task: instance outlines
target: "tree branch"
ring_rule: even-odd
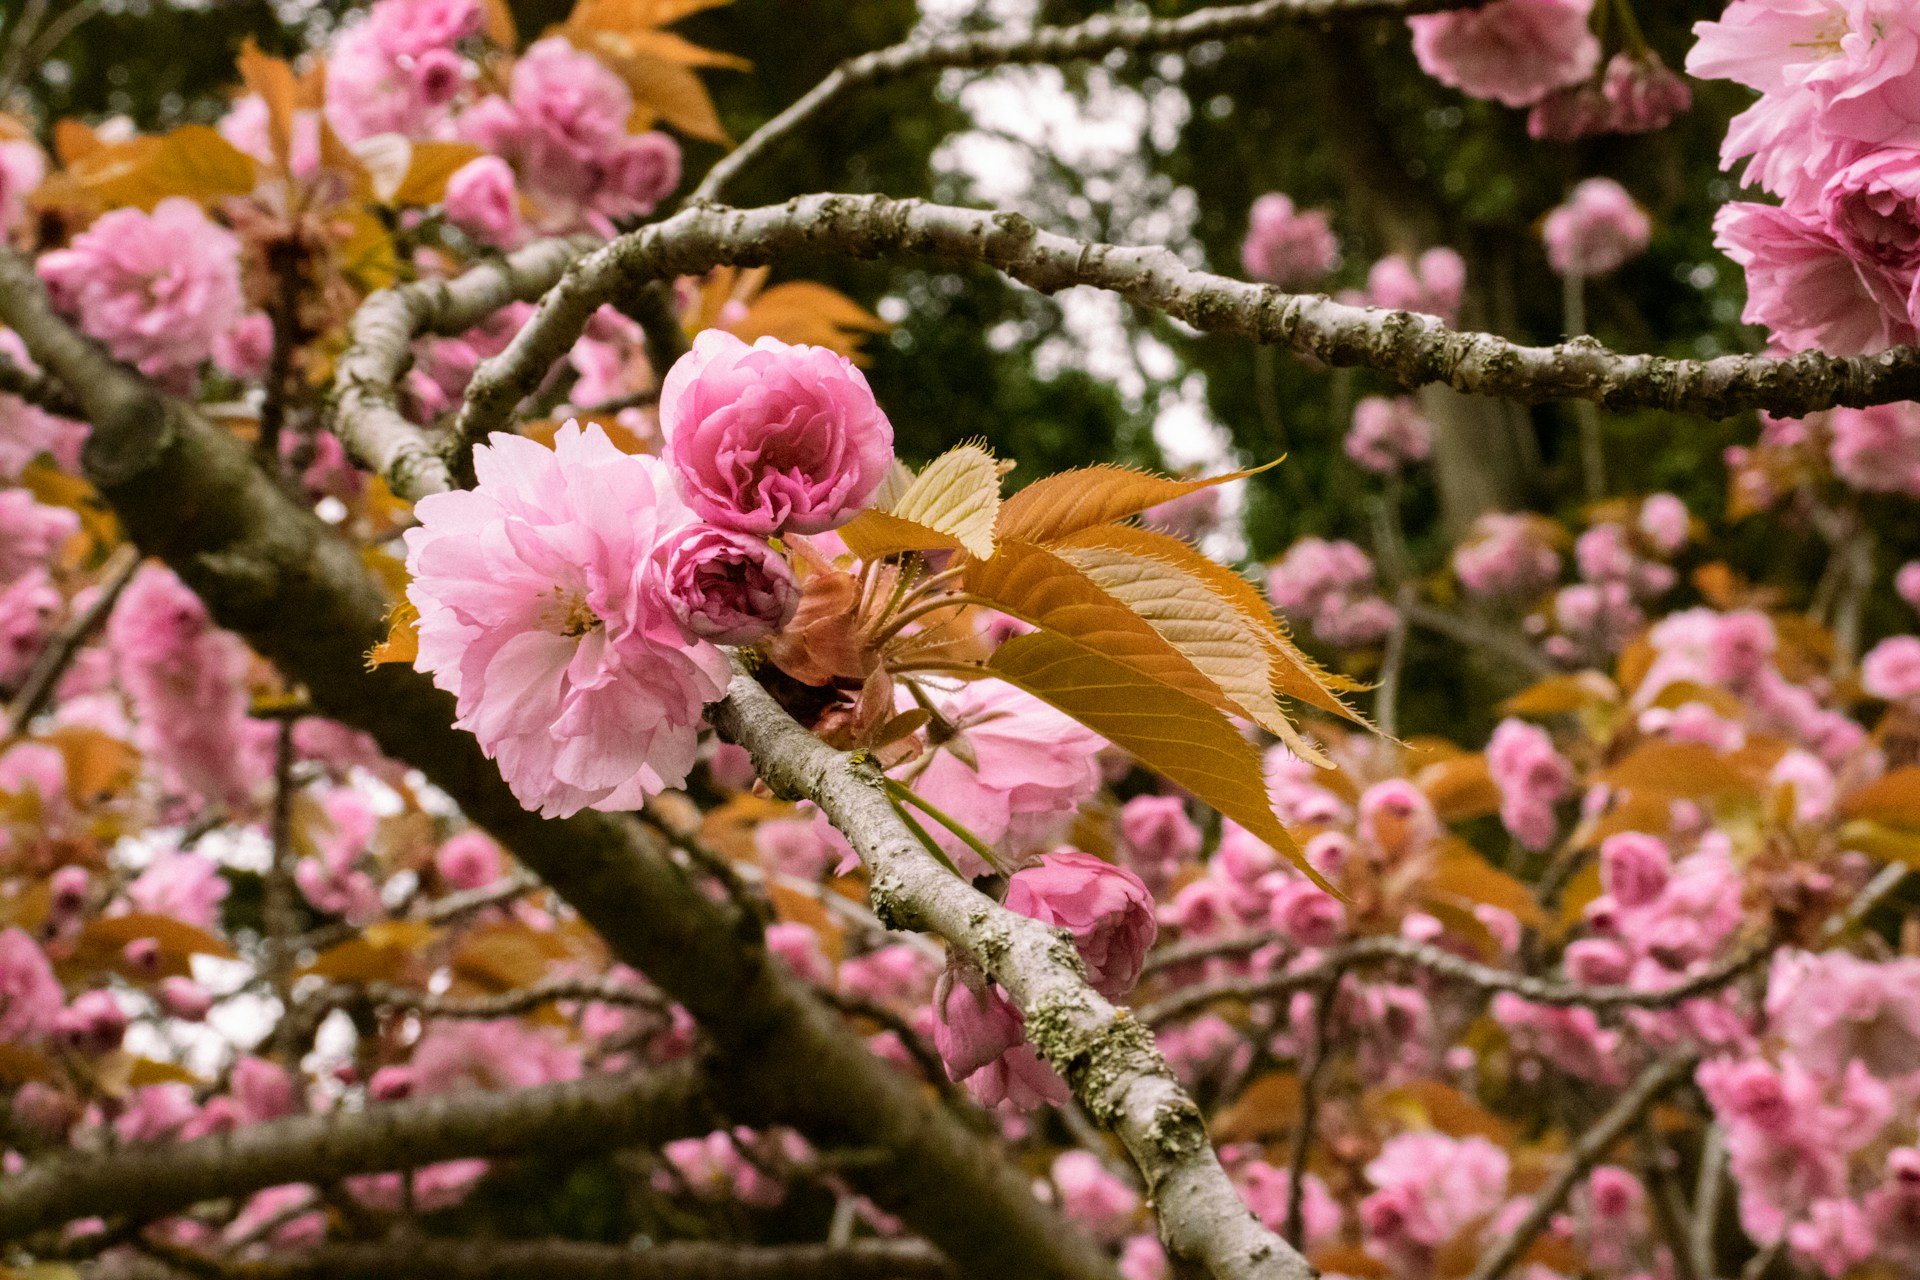
[[[79,412],[78,405],[66,388],[57,381],[45,375],[30,372],[4,354],[0,352],[0,393],[11,395],[48,412],[61,416],[76,416]]]
[[[335,369],[334,423],[344,445],[362,465],[382,476],[395,493],[414,498],[453,487],[436,433],[410,422],[399,412],[396,388],[410,361],[410,343],[426,333],[449,335],[464,332],[512,301],[532,301],[554,285],[570,262],[602,242],[596,237],[579,236],[538,241],[510,255],[484,263],[449,281],[420,282],[375,292],[360,306],[348,330],[348,344]]]
[[[846,1174],[849,1183],[907,1222],[965,1268],[984,1274],[1110,1280],[1112,1262],[1054,1210],[1035,1201],[1028,1181],[910,1079],[873,1054],[840,1017],[770,959],[729,904],[714,901],[675,863],[663,841],[627,817],[591,812],[549,821],[524,811],[471,735],[452,729],[453,703],[425,676],[397,663],[367,670],[363,655],[383,638],[388,601],[351,543],[288,496],[234,437],[113,362],[54,313],[28,262],[0,251],[0,313],[54,377],[75,388],[94,427],[82,461],[140,549],[161,557],[203,598],[213,616],[305,688],[317,712],[370,733],[388,756],[417,768],[598,931],[612,952],[688,1009],[717,1050],[709,1072],[733,1119],[749,1125],[791,1124],[818,1147],[856,1147],[889,1153]],[[445,295],[486,314],[500,299],[448,285]],[[451,303],[438,317],[450,325],[457,314]]]
[[[1468,1280],[1500,1280],[1517,1263],[1563,1205],[1575,1186],[1642,1117],[1658,1098],[1690,1073],[1698,1060],[1697,1054],[1685,1052],[1666,1056],[1653,1063],[1575,1145],[1553,1180],[1534,1197],[1524,1217],[1484,1258]]]
[[[946,69],[982,69],[1009,64],[1056,63],[1101,57],[1116,50],[1135,54],[1186,48],[1205,42],[1259,34],[1284,25],[1322,23],[1335,19],[1407,15],[1477,7],[1487,0],[1261,0],[1257,3],[1211,7],[1177,18],[1101,15],[1075,25],[918,38],[846,60],[811,90],[745,138],[740,145],[713,166],[689,198],[689,203],[719,201],[727,186],[771,148],[853,92],[923,71]]]
[[[660,1010],[672,1003],[661,993],[624,983],[593,979],[550,979],[527,987],[498,994],[471,998],[454,998],[382,982],[359,984],[335,984],[321,989],[301,1004],[316,1013],[336,1008],[362,1005],[408,1009],[429,1017],[488,1020],[521,1016],[554,1002],[597,1003]]]
[[[327,1245],[305,1252],[231,1264],[170,1249],[163,1254],[174,1266],[118,1259],[97,1269],[98,1280],[176,1280],[182,1272],[243,1280],[663,1280],[950,1280],[956,1273],[952,1263],[931,1247],[917,1240],[864,1240],[837,1246],[805,1244],[758,1247],[701,1242],[676,1242],[641,1249],[571,1240],[465,1240],[436,1238]]]
[[[527,1153],[586,1153],[695,1136],[714,1128],[705,1076],[685,1064],[643,1074],[599,1076],[505,1093],[468,1092],[374,1106],[362,1111],[284,1118],[188,1141],[134,1144],[100,1155],[67,1154],[30,1165],[0,1183],[0,1239],[13,1239],[47,1227],[95,1214],[154,1218],[206,1199],[234,1197],[289,1182],[329,1183],[344,1177],[467,1157],[509,1158]]]
[[[1090,989],[1072,943],[1037,921],[1009,911],[942,867],[909,833],[892,806],[873,765],[829,747],[802,728],[737,661],[727,698],[710,709],[709,719],[724,738],[748,749],[760,775],[778,796],[811,798],[848,839],[871,873],[871,897],[877,914],[892,927],[925,927],[963,950],[1008,991],[1025,1016],[1028,1037],[1063,1076],[1094,1121],[1117,1132],[1138,1166],[1159,1214],[1162,1238],[1174,1256],[1207,1268],[1218,1279],[1308,1280],[1314,1273],[1301,1256],[1270,1232],[1244,1207],[1217,1160],[1198,1109],[1174,1078],[1144,1024]]]
[[[1318,986],[1355,965],[1391,960],[1403,961],[1487,992],[1509,992],[1537,1004],[1560,1007],[1667,1009],[1714,991],[1766,959],[1777,940],[1763,933],[1737,946],[1713,965],[1664,989],[1648,990],[1625,986],[1587,986],[1555,981],[1471,961],[1438,947],[1395,936],[1368,937],[1344,944],[1306,968],[1273,974],[1230,978],[1183,988],[1137,1010],[1140,1019],[1152,1026],[1191,1013],[1219,999],[1267,999]],[[1250,950],[1279,940],[1277,935],[1257,934],[1188,949],[1171,948],[1155,958],[1155,968],[1206,957]]]
[[[1618,354],[1585,337],[1552,347],[1524,347],[1489,334],[1454,331],[1436,317],[1351,306],[1320,296],[1295,295],[1191,269],[1165,247],[1116,247],[1043,232],[1024,216],[873,196],[815,195],[752,211],[702,205],[626,234],[574,263],[505,350],[476,370],[448,446],[459,474],[474,443],[509,423],[514,410],[579,336],[597,306],[639,285],[723,265],[759,265],[796,253],[982,262],[1044,293],[1081,285],[1103,288],[1204,330],[1284,345],[1333,366],[1371,366],[1410,387],[1439,383],[1463,392],[1529,401],[1593,400],[1613,409],[1651,408],[1720,418],[1755,408],[1793,417],[1837,405],[1862,406],[1920,397],[1920,348],[1898,348],[1875,356],[1836,358],[1810,352],[1780,359],[1735,355],[1701,362]]]

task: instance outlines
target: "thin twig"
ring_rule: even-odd
[[[1777,940],[1763,933],[1735,947],[1717,963],[1666,988],[1647,990],[1626,986],[1592,986],[1560,982],[1474,962],[1437,947],[1394,936],[1367,937],[1336,948],[1315,964],[1290,972],[1232,978],[1187,987],[1137,1009],[1137,1017],[1154,1026],[1192,1012],[1220,999],[1271,999],[1319,985],[1332,973],[1363,964],[1392,960],[1414,964],[1444,978],[1462,982],[1486,992],[1509,992],[1536,1004],[1563,1007],[1667,1009],[1706,994],[1730,982],[1766,958]],[[1276,939],[1263,934],[1193,949],[1170,948],[1156,967],[1212,955],[1255,949]]]
[[[138,549],[129,543],[116,548],[104,566],[96,596],[86,611],[68,622],[41,651],[8,711],[9,736],[15,739],[26,734],[34,718],[47,707],[70,664],[104,624],[142,561]]]
[[[606,1004],[656,1011],[669,1010],[673,1001],[656,990],[606,980],[561,978],[544,980],[527,987],[493,995],[467,998],[451,997],[381,982],[329,985],[306,999],[302,1005],[325,1009],[362,1005],[407,1009],[428,1017],[468,1020],[490,1020],[521,1016],[549,1004],[564,1002]]]
[[[262,918],[268,980],[284,1011],[293,1012],[292,993],[297,955],[299,918],[295,866],[298,856],[292,837],[292,808],[297,789],[293,774],[294,757],[294,717],[282,717],[277,724],[273,798],[270,824],[271,860],[263,886]],[[286,1052],[294,1019],[283,1017],[274,1038],[276,1051]]]
[[[1612,1107],[1578,1140],[1554,1179],[1534,1197],[1524,1217],[1484,1258],[1468,1280],[1500,1280],[1514,1266],[1559,1211],[1576,1184],[1600,1161],[1620,1138],[1639,1121],[1662,1094],[1686,1077],[1699,1059],[1690,1051],[1665,1056],[1649,1066]]]
[[[1055,63],[1100,57],[1117,50],[1139,53],[1185,48],[1209,41],[1252,35],[1289,23],[1314,23],[1342,17],[1397,16],[1479,6],[1484,0],[1265,0],[1250,4],[1218,6],[1173,19],[1101,15],[1077,25],[921,38],[846,60],[816,86],[754,132],[709,171],[688,202],[717,201],[730,184],[769,149],[853,92],[916,72],[948,68],[977,69],[1021,63]]]
[[[1717,1121],[1708,1125],[1703,1142],[1692,1213],[1689,1249],[1694,1273],[1701,1280],[1711,1280],[1718,1275],[1716,1244],[1725,1179],[1725,1131]]]
[[[1301,1103],[1300,1114],[1291,1139],[1287,1209],[1284,1224],[1284,1238],[1296,1249],[1303,1246],[1304,1183],[1325,1072],[1332,1055],[1330,1040],[1331,1021],[1344,972],[1337,970],[1330,975],[1315,1002],[1312,1025],[1312,1060],[1301,1080]]]

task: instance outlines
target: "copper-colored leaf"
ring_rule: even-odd
[[[1051,632],[1043,631],[1014,638],[1001,645],[989,662],[989,670],[1071,716],[1209,804],[1278,851],[1322,887],[1337,893],[1306,861],[1295,840],[1272,811],[1261,756],[1224,715],[1202,699],[1142,673],[1098,651]]]
[[[1293,1129],[1301,1114],[1302,1092],[1299,1078],[1292,1071],[1265,1075],[1253,1080],[1232,1104],[1220,1111],[1209,1126],[1214,1137],[1219,1142],[1257,1141],[1285,1135]]]
[[[1429,897],[1453,901],[1467,906],[1482,905],[1497,907],[1510,913],[1524,925],[1536,927],[1545,924],[1545,916],[1531,890],[1523,883],[1495,867],[1463,840],[1451,837],[1444,842],[1434,867],[1423,884]]]
[[[1599,782],[1631,791],[1643,789],[1677,797],[1696,798],[1742,791],[1758,791],[1781,751],[1777,746],[1755,741],[1737,752],[1722,753],[1703,743],[1655,740],[1646,742],[1600,776]]]
[[[1361,687],[1350,678],[1326,671],[1297,648],[1284,625],[1259,590],[1239,573],[1209,558],[1184,541],[1154,530],[1128,525],[1104,523],[1057,539],[1051,544],[1059,549],[1102,547],[1161,560],[1201,580],[1256,628],[1263,644],[1273,651],[1273,691],[1363,725],[1365,720],[1338,696]]]
[[[780,920],[803,925],[814,933],[829,960],[838,965],[845,952],[845,927],[816,897],[775,880],[766,884],[768,895]]]
[[[77,119],[65,118],[55,123],[53,134],[55,155],[62,167],[70,167],[86,156],[107,146],[90,126]]]
[[[1865,819],[1896,826],[1920,828],[1920,766],[1907,766],[1890,772],[1847,798],[1840,810],[1845,817]]]
[[[323,952],[301,972],[303,976],[311,975],[342,981],[399,981],[415,966],[418,954],[436,937],[437,929],[422,921],[392,921],[369,926],[360,935]]]
[[[181,1083],[197,1088],[205,1083],[197,1075],[178,1065],[145,1057],[137,1057],[132,1060],[128,1076],[128,1084],[134,1088],[163,1083]]]
[[[1045,544],[1098,525],[1116,522],[1187,494],[1260,473],[1265,467],[1200,480],[1184,481],[1109,464],[1104,464],[1050,475],[1026,487],[1003,503],[998,536]]]
[[[886,332],[891,326],[837,290],[812,281],[790,281],[768,288],[753,299],[742,319],[726,327],[747,344],[767,335],[791,344],[822,346],[864,365],[860,347],[868,335]]]
[[[368,653],[367,662],[369,668],[390,663],[405,663],[410,665],[417,660],[419,641],[418,631],[419,615],[417,609],[410,600],[402,600],[390,613],[388,637]]]
[[[65,726],[49,732],[40,740],[60,750],[65,763],[69,796],[76,806],[87,807],[98,804],[101,798],[120,792],[132,783],[137,773],[139,756],[134,746],[96,729],[80,726]]]
[[[15,1085],[33,1081],[51,1081],[57,1076],[58,1070],[54,1062],[39,1051],[20,1044],[0,1041],[0,1084]]]
[[[1414,780],[1433,804],[1437,815],[1446,823],[1463,822],[1499,811],[1501,794],[1492,777],[1484,755],[1476,753],[1457,757],[1429,766],[1418,774]]]
[[[206,203],[251,192],[256,184],[256,162],[206,125],[186,124],[163,136],[143,136],[89,150],[69,165],[69,175],[83,192],[108,207],[133,206],[149,211],[166,198],[180,196]]]
[[[481,148],[468,143],[436,141],[417,141],[412,144],[408,164],[403,177],[387,202],[396,206],[425,206],[438,203],[445,198],[446,185],[451,176],[469,162],[486,154]]]
[[[511,52],[517,49],[519,41],[517,25],[507,0],[484,0],[484,19],[482,31],[486,38],[506,51]]]
[[[104,917],[89,922],[80,935],[78,947],[83,949],[101,947],[117,950],[138,939],[154,939],[162,953],[177,956],[204,954],[224,959],[235,959],[238,955],[226,942],[198,927],[168,916],[148,913],[130,913],[124,915]]]
[[[532,986],[545,978],[554,964],[569,957],[568,949],[551,931],[534,929],[518,920],[501,920],[472,928],[463,935],[452,961],[454,974],[484,991],[502,992]]]
[[[1579,711],[1591,706],[1618,703],[1620,690],[1603,674],[1591,670],[1578,673],[1549,677],[1501,703],[1498,709],[1501,715],[1538,717]]]
[[[1511,1145],[1515,1135],[1513,1126],[1507,1121],[1491,1113],[1477,1101],[1440,1080],[1423,1079],[1396,1086],[1371,1089],[1364,1097],[1361,1105],[1369,1115],[1405,1128],[1432,1127],[1454,1138],[1483,1137],[1502,1147]]]
[[[276,164],[283,171],[288,170],[299,89],[299,85],[290,65],[285,61],[264,55],[250,35],[244,40],[238,62],[238,70],[245,86],[261,99],[267,111],[269,141]]]

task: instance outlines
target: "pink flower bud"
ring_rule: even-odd
[[[684,628],[692,635],[721,644],[747,645],[785,626],[793,617],[799,602],[799,587],[787,562],[761,537],[707,525],[691,524],[671,535],[662,548],[668,602]]]
[[[1315,948],[1330,946],[1344,934],[1346,922],[1344,909],[1339,901],[1305,879],[1290,879],[1273,893],[1269,903],[1269,916],[1272,926],[1300,948]]]
[[[128,1025],[127,1016],[109,991],[96,990],[84,993],[58,1015],[55,1026],[56,1034],[69,1049],[83,1057],[96,1057],[108,1053],[120,1046]]]
[[[678,186],[681,174],[681,153],[678,143],[664,133],[654,131],[624,139],[608,162],[607,185],[630,206],[630,216],[641,216],[649,213]]]
[[[53,916],[70,917],[84,910],[92,879],[86,869],[76,866],[64,866],[55,871],[49,880],[50,901],[48,910]]]
[[[844,523],[870,501],[893,463],[893,430],[859,370],[848,359],[824,348],[790,345],[766,336],[750,346],[723,330],[710,329],[698,334],[689,353],[676,362],[663,381],[659,411],[667,456],[689,506],[715,524],[753,534],[820,533]]]
[[[1324,278],[1339,265],[1339,242],[1330,228],[1328,215],[1322,210],[1297,211],[1291,198],[1278,192],[1260,196],[1251,207],[1248,233],[1242,247],[1242,264],[1249,278],[1292,291]]]
[[[1119,999],[1134,986],[1157,930],[1152,896],[1138,876],[1091,855],[1068,849],[1043,856],[1038,864],[1019,871],[1010,879],[1005,904],[1009,909],[1070,931],[1087,968],[1090,985],[1111,999]]]
[[[1860,677],[1862,687],[1873,697],[1896,702],[1913,698],[1920,693],[1920,636],[1900,635],[1882,641],[1867,653],[1861,664]]]

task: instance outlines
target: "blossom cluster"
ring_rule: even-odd
[[[1818,348],[1835,355],[1865,354],[1914,341],[1920,318],[1913,299],[1920,274],[1920,224],[1914,217],[1916,147],[1920,145],[1912,103],[1920,80],[1920,18],[1907,4],[1736,0],[1718,21],[1699,23],[1687,66],[1696,77],[1733,80],[1759,92],[1759,100],[1731,123],[1721,154],[1727,167],[1745,159],[1745,181],[1780,199],[1779,205],[1737,202],[1722,207],[1715,222],[1719,246],[1745,269],[1749,288],[1745,319],[1768,328],[1776,345],[1792,352]]]

